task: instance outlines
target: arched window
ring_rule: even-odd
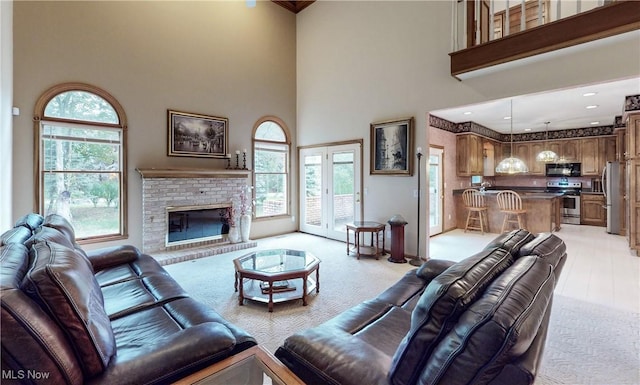
[[[286,127],[283,121],[275,117],[264,117],[259,120],[254,129],[253,141],[254,153],[253,160],[254,178],[255,218],[271,217],[289,214],[290,158],[290,141]]]
[[[91,85],[79,83],[65,83],[51,88],[43,93],[36,104],[34,120],[36,136],[36,196],[37,210],[43,215],[54,213],[62,215],[71,222],[76,233],[76,239],[81,242],[102,241],[126,237],[126,116],[120,104],[107,92]]]

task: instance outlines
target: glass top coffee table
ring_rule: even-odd
[[[281,385],[305,385],[300,379],[275,357],[270,352],[258,345],[250,348],[223,360],[197,372],[174,383],[173,385],[190,385],[194,384],[203,385],[236,385],[240,384],[253,385],[262,385],[266,384]]]
[[[239,305],[243,305],[245,299],[268,303],[268,312],[273,312],[273,303],[302,299],[303,306],[307,306],[307,295],[314,290],[319,294],[319,268],[320,260],[310,252],[286,249],[271,249],[252,252],[234,260],[235,274],[234,290],[239,293]],[[310,275],[315,271],[315,279]]]

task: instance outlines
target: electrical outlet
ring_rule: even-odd
[[[419,190],[415,189],[413,191],[413,196],[414,198],[418,198],[418,191]]]
[[[448,217],[449,220],[451,220],[451,214],[449,214]]]
[[[535,179],[533,182],[533,185],[537,185],[537,181]]]

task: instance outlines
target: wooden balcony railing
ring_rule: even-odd
[[[473,71],[551,51],[640,29],[640,2],[635,0],[615,1],[598,0],[594,1],[555,1],[555,8],[549,0],[513,0],[507,1],[487,0],[466,0],[454,5],[454,24],[453,51],[451,55],[451,75],[457,76]],[[572,3],[573,14],[567,15],[569,11],[565,7]],[[496,3],[509,4],[501,9],[497,8]],[[455,20],[466,20],[461,25]],[[588,4],[590,9],[583,10]]]

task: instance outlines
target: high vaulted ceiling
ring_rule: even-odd
[[[279,5],[296,14],[315,2],[315,0],[309,1],[297,1],[277,0],[273,0],[271,1]]]

